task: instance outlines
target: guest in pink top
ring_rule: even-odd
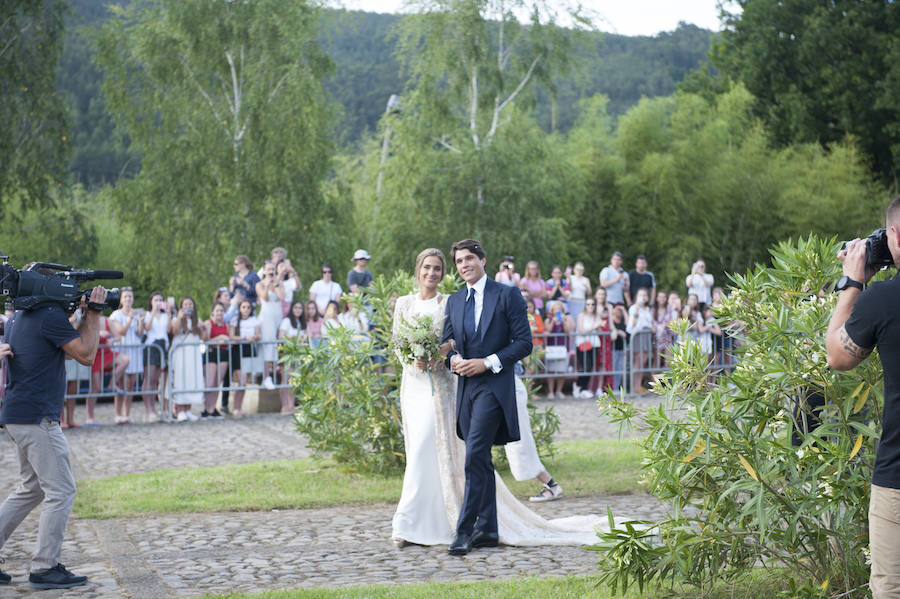
[[[526,291],[534,302],[537,311],[543,314],[544,310],[544,300],[547,295],[546,283],[541,277],[539,266],[536,261],[529,261],[526,266],[525,276],[519,282],[520,289]]]
[[[323,321],[320,317],[317,304],[314,300],[309,300],[305,305],[305,336],[313,347],[317,347],[321,344],[322,336],[322,329]]]

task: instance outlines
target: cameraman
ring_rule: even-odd
[[[884,377],[884,406],[882,435],[877,450],[872,479],[869,512],[869,529],[871,560],[870,588],[874,599],[900,596],[900,274],[889,281],[875,283],[863,292],[864,286],[874,273],[866,271],[866,240],[854,239],[837,255],[843,264],[843,276],[834,288],[840,294],[825,337],[828,365],[839,370],[850,370],[862,362],[871,352],[873,347],[878,346]],[[895,265],[900,267],[900,196],[888,207],[885,225],[888,249]]]
[[[17,311],[6,327],[5,343],[0,344],[0,358],[7,358],[8,376],[6,395],[0,410],[0,425],[16,445],[19,461],[21,482],[0,507],[0,548],[29,513],[43,501],[38,533],[37,549],[32,559],[29,580],[32,587],[43,589],[75,587],[87,583],[87,576],[76,576],[59,563],[67,520],[73,505],[76,489],[69,458],[69,448],[59,424],[66,384],[64,360],[67,355],[88,366],[92,363],[99,343],[100,311],[91,307],[105,304],[107,292],[101,285],[91,291],[89,304],[82,299],[81,309],[85,316],[78,330],[71,325],[64,309],[56,304],[45,305],[28,311]],[[0,583],[9,583],[12,577],[0,571]]]

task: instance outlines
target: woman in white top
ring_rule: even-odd
[[[686,277],[685,282],[689,292],[696,295],[701,309],[705,305],[711,303],[711,289],[714,283],[714,277],[710,274],[706,273],[706,266],[704,260],[699,260],[692,265],[691,273]]]
[[[233,409],[231,413],[234,418],[243,418],[242,405],[246,386],[249,361],[256,354],[254,345],[261,337],[259,319],[253,315],[253,304],[247,299],[243,299],[239,305],[239,311],[237,324],[229,327],[229,335],[233,341],[240,341],[240,354],[241,358],[238,368],[234,371],[241,388],[235,391]]]
[[[341,296],[343,292],[341,286],[337,283],[333,281],[333,269],[330,264],[326,263],[322,265],[322,278],[314,282],[310,288],[310,300],[315,301],[320,314],[324,316],[326,308],[330,301],[337,301]]]
[[[264,377],[263,386],[270,391],[275,388],[273,376],[275,364],[277,359],[277,342],[278,328],[282,320],[282,302],[286,296],[283,277],[276,276],[276,267],[274,263],[268,261],[264,267],[264,273],[262,279],[256,285],[256,292],[260,308],[259,313],[261,336],[260,349],[264,362]]]
[[[294,298],[294,292],[303,288],[298,276],[289,259],[285,258],[276,264],[276,276],[280,278],[283,282],[285,296],[282,302],[282,316],[287,317],[290,312],[290,307]]]
[[[323,343],[327,342],[330,331],[342,326],[338,317],[340,310],[337,301],[332,300],[327,303],[323,313],[322,332]]]
[[[569,277],[570,293],[568,300],[568,307],[570,315],[577,320],[578,317],[584,308],[586,299],[592,296],[592,289],[590,281],[584,274],[585,267],[581,261],[575,263],[573,270],[573,274]]]
[[[278,335],[278,339],[282,341],[290,339],[300,339],[304,333],[304,301],[297,300],[291,303],[289,313],[282,321],[279,327]],[[279,392],[281,403],[281,413],[286,414],[293,413],[294,409],[295,401],[292,388],[289,385],[279,388]],[[284,366],[282,383],[289,383],[290,371],[289,373],[285,364]]]
[[[576,369],[585,373],[595,371],[597,363],[597,352],[601,343],[599,335],[603,322],[597,311],[595,299],[591,297],[584,304],[584,309],[578,316],[576,320],[576,334],[575,338],[576,356]],[[576,385],[581,389],[577,392],[573,391],[573,396],[585,398],[593,397],[597,393],[599,381],[598,377],[584,374],[578,377]]]
[[[173,336],[170,357],[169,379],[171,383],[172,399],[177,422],[195,421],[200,418],[191,412],[191,405],[204,403],[204,392],[199,390],[205,386],[201,343],[202,331],[194,300],[188,296],[184,296],[176,315],[170,322],[170,332]]]
[[[120,308],[114,311],[109,318],[110,328],[117,342],[119,351],[129,357],[128,365],[121,380],[115,380],[116,395],[114,399],[115,413],[115,423],[120,424],[133,423],[130,413],[132,398],[131,394],[135,389],[138,375],[143,373],[143,361],[140,334],[140,324],[144,311],[133,308],[134,297],[133,290],[129,287],[123,287],[121,291]],[[120,396],[120,391],[125,393]]]
[[[143,351],[143,363],[145,372],[143,390],[142,388],[145,411],[145,418],[147,422],[153,422],[158,418],[156,406],[161,371],[165,368],[168,345],[168,332],[169,316],[166,310],[166,302],[161,291],[152,291],[149,302],[140,327],[141,333],[146,335]]]
[[[648,293],[646,288],[641,288],[637,291],[634,304],[629,308],[626,329],[631,339],[631,347],[633,359],[633,384],[632,388],[633,392],[642,393],[648,392],[641,383],[644,372],[642,372],[651,356],[652,348],[653,315],[649,305]]]
[[[342,301],[343,307],[343,311],[338,315],[338,320],[343,327],[352,331],[354,339],[361,339],[367,335],[368,329],[368,319],[365,313],[361,313],[354,309],[347,300]]]

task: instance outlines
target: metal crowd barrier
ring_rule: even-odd
[[[176,337],[165,352],[156,344],[117,344],[99,347],[95,362],[107,366],[98,372],[92,373],[92,367],[83,365],[73,360],[66,360],[67,383],[75,383],[75,393],[70,393],[68,384],[66,398],[83,398],[100,396],[127,395],[141,397],[146,394],[155,393],[166,399],[177,399],[177,395],[213,391],[235,391],[261,388],[265,371],[264,348],[271,346],[280,346],[285,340],[263,341],[248,343],[239,341],[219,342],[204,342],[198,338],[190,339],[180,339]],[[206,371],[211,349],[224,346],[225,359],[228,364],[225,374],[216,386],[206,386]],[[137,375],[133,390],[113,389],[117,357],[124,354],[129,357],[129,365],[125,367],[122,379],[129,374]],[[154,354],[164,366],[161,370],[160,379],[156,390],[143,390],[150,356]],[[286,375],[282,374],[282,382],[277,382],[276,373],[283,372],[283,366],[277,363],[278,353],[277,348],[272,371],[276,389],[290,387]],[[246,385],[240,385],[234,375],[237,370],[247,375]],[[134,357],[140,357],[140,368],[134,368],[131,362]],[[92,374],[95,378],[92,392]],[[241,355],[249,352],[249,356]]]
[[[541,364],[533,372],[526,372],[520,377],[540,380],[561,378],[574,383],[581,377],[588,377],[590,386],[602,390],[608,387],[614,390],[623,389],[627,392],[634,392],[633,384],[635,375],[639,375],[641,379],[650,378],[667,370],[667,354],[670,348],[681,341],[676,339],[663,348],[659,347],[656,336],[653,332],[639,333],[648,337],[648,342],[639,341],[634,334],[623,340],[623,350],[614,350],[615,342],[610,332],[574,333],[545,333],[534,336],[535,347],[545,351]],[[715,340],[707,367],[712,375],[735,367],[734,338],[723,333],[721,351],[715,351]],[[564,347],[566,352],[563,364],[547,357],[546,349],[555,345]],[[600,345],[584,351],[578,349],[575,338],[599,337]],[[609,351],[609,359],[605,358]]]

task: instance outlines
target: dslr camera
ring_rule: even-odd
[[[18,310],[32,310],[46,305],[55,304],[61,307],[70,315],[80,306],[82,298],[89,299],[91,290],[79,290],[78,282],[100,279],[123,279],[123,272],[111,270],[76,270],[69,266],[40,262],[33,263],[23,270],[17,269],[8,263],[8,256],[0,255],[3,261],[0,265],[0,294]],[[99,304],[90,301],[90,309],[101,311],[106,308],[117,309],[120,305],[120,289],[112,289],[107,292],[106,302]],[[48,275],[39,273],[38,269],[57,272]]]
[[[886,231],[883,227],[874,231],[865,239],[866,267],[871,269],[875,272],[894,266],[894,261],[888,246]]]

